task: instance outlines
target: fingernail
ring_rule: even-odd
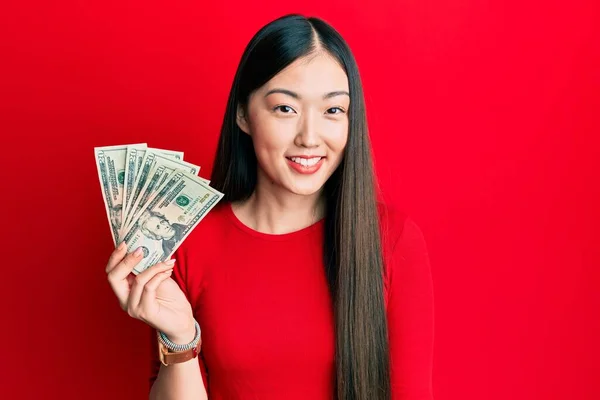
[[[165,261],[165,264],[169,266],[173,266],[175,264],[176,260],[175,259],[171,259],[167,261]]]
[[[122,242],[118,245],[117,250],[122,250],[126,245],[126,244],[124,241]]]
[[[173,270],[172,269],[164,272],[166,274],[164,275],[170,276],[172,274]]]
[[[141,247],[139,247],[135,250],[134,255],[136,257],[138,257],[142,255],[143,251]]]

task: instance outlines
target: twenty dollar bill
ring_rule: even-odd
[[[152,265],[169,259],[182,242],[195,227],[218,202],[223,196],[223,194],[208,186],[203,179],[191,173],[183,171],[175,171],[148,204],[138,218],[137,217],[123,239],[127,244],[127,252],[135,251],[139,247],[143,252],[143,258],[134,270],[134,274],[139,274]]]
[[[137,144],[133,145],[125,145],[98,147],[94,148],[96,164],[106,211],[110,226],[113,242],[116,244],[119,238],[118,232],[121,227],[123,202],[124,197],[125,169],[127,149],[132,148],[141,149],[146,147],[146,144]]]

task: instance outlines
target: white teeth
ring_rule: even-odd
[[[296,157],[292,157],[291,160],[303,166],[308,167],[316,165],[321,159],[323,157],[315,157],[307,159],[305,158]]]

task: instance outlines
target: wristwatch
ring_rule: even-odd
[[[198,322],[194,320],[195,330],[195,335],[193,339],[190,343],[183,345],[173,343],[163,332],[157,330],[157,337],[159,358],[162,364],[166,366],[185,362],[197,357],[200,351],[201,345],[201,330]]]
[[[159,358],[162,364],[166,366],[185,362],[197,357],[200,351],[201,345],[201,339],[196,346],[188,350],[173,352],[168,349],[159,339],[158,344]]]

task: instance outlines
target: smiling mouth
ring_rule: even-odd
[[[289,160],[304,167],[311,167],[317,164],[320,160],[324,158],[325,157],[320,157],[316,156],[318,157],[303,158],[305,157],[285,157]]]

